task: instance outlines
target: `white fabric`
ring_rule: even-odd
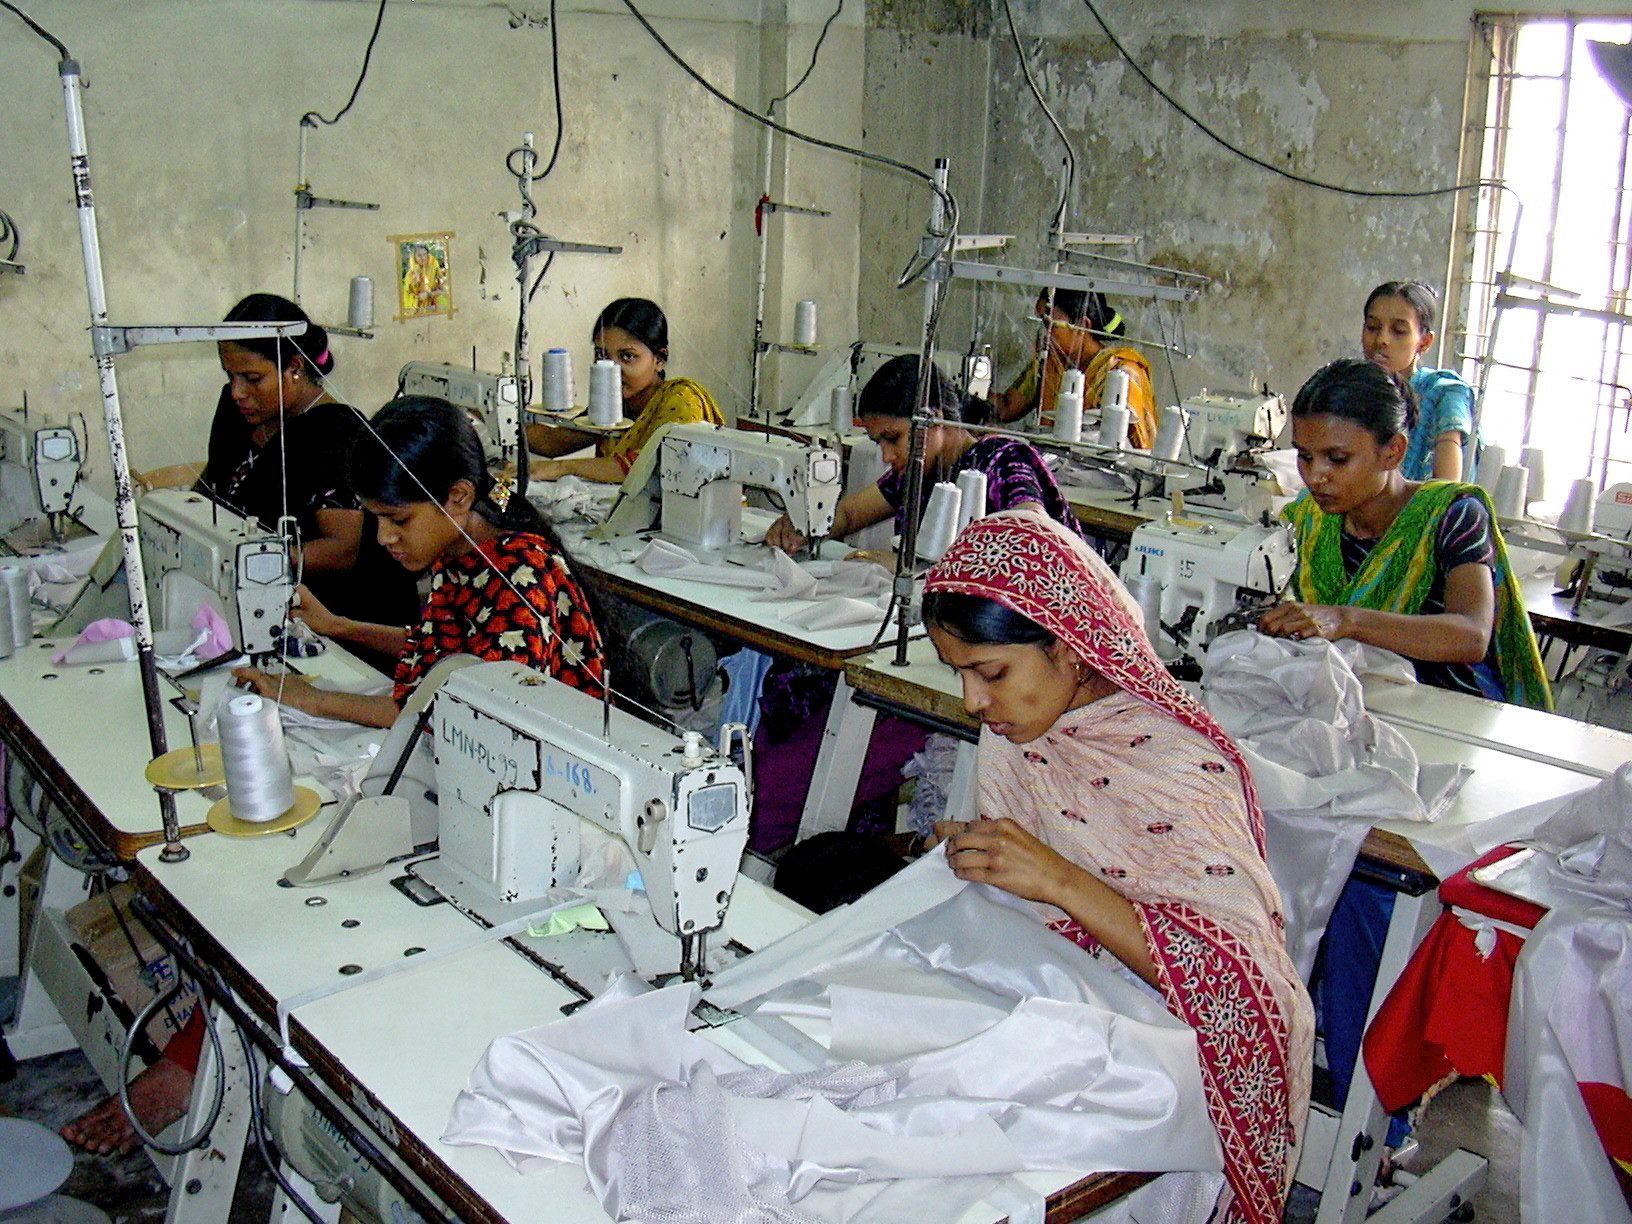
[[[579,520],[595,523],[603,521],[620,488],[619,484],[587,481],[571,475],[551,480],[529,480],[526,499],[552,524]]]
[[[963,1188],[945,1181],[1035,1169],[1220,1169],[1220,1153],[1204,1107],[1194,1035],[1148,992],[1127,983],[991,890],[956,882],[942,856],[931,855],[856,904],[825,918],[725,973],[721,998],[760,993],[744,1025],[795,1017],[806,1030],[829,1034],[830,1065],[798,1075],[750,1067],[686,1027],[696,990],[682,986],[587,1006],[574,1017],[494,1042],[456,1103],[444,1141],[494,1145],[523,1172],[545,1161],[583,1161],[593,1191],[612,1216],[656,1221],[937,1219]]]
[[[1243,750],[1266,818],[1267,860],[1286,907],[1288,951],[1306,981],[1332,909],[1371,824],[1380,819],[1430,820],[1442,812],[1468,775],[1459,766],[1420,767],[1416,754],[1399,730],[1365,713],[1362,686],[1346,655],[1325,641],[1290,641],[1245,630],[1219,636],[1206,651],[1203,700],[1210,713]],[[1388,668],[1393,655],[1355,655],[1363,666]]]
[[[1524,1124],[1520,1148],[1520,1215],[1525,1224],[1565,1224],[1588,1219],[1605,1224],[1632,1224],[1632,1217],[1588,1115],[1577,1084],[1584,1081],[1632,1086],[1632,922],[1624,910],[1608,907],[1551,911],[1534,929],[1516,961],[1504,1066],[1504,1097]]]
[[[1530,840],[1552,854],[1550,866],[1551,884],[1589,899],[1623,907],[1632,906],[1632,762],[1628,762],[1599,784],[1566,800],[1561,807],[1537,826]]]

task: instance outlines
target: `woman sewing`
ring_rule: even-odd
[[[301,537],[297,564],[316,595],[344,614],[405,624],[415,615],[419,603],[412,577],[390,561],[354,497],[346,470],[346,455],[365,425],[356,409],[336,401],[324,381],[335,366],[325,331],[292,302],[272,294],[253,294],[234,305],[225,322],[305,322],[306,331],[291,337],[249,338],[218,343],[220,363],[227,376],[211,425],[207,464],[195,490],[275,531],[284,517],[294,518]],[[364,655],[372,665],[390,667],[395,656]]]
[[[569,426],[530,425],[527,432],[529,449],[539,455],[558,456],[595,444],[594,456],[533,460],[528,472],[535,478],[549,480],[569,475],[596,482],[620,483],[654,432],[664,425],[701,422],[723,425],[722,415],[707,389],[691,379],[666,377],[669,348],[668,325],[663,311],[653,301],[624,297],[611,302],[598,316],[591,334],[596,358],[614,361],[619,372],[624,415],[634,423],[617,437],[600,438]]]
[[[978,752],[979,822],[940,822],[935,831],[956,874],[1035,902],[1039,919],[1097,955],[1107,954],[1159,993],[1168,1010],[1195,1029],[1209,1111],[1225,1157],[1225,1180],[1213,1218],[1265,1224],[1280,1220],[1308,1102],[1314,1029],[1310,1002],[1285,948],[1282,903],[1265,861],[1263,820],[1243,757],[1202,708],[1169,676],[1143,633],[1141,612],[1102,561],[1077,535],[1035,514],[1013,511],[971,523],[927,577],[923,616],[939,655],[962,679],[965,708],[983,722]]]
[[[923,445],[925,469],[920,510],[926,504],[935,482],[955,482],[961,471],[981,471],[986,477],[988,511],[1031,508],[1080,533],[1080,527],[1038,450],[1023,440],[994,434],[978,438],[963,426],[963,409],[953,385],[931,364],[928,408],[935,422],[926,430]],[[829,536],[838,539],[893,516],[899,529],[904,522],[910,423],[917,397],[919,357],[905,354],[883,364],[866,383],[857,400],[857,417],[871,440],[878,445],[889,470],[873,485],[839,499]],[[793,554],[807,543],[784,514],[767,531],[766,543]],[[893,556],[862,554],[883,564],[893,564]]]
[[[1296,600],[1265,612],[1258,627],[1271,637],[1352,639],[1389,649],[1412,660],[1422,683],[1549,710],[1552,700],[1536,641],[1485,491],[1477,486],[1445,481],[1418,482],[1406,479],[1400,469],[1415,416],[1415,397],[1403,378],[1367,361],[1343,359],[1323,367],[1300,389],[1292,408],[1294,446],[1307,490],[1282,512],[1297,534]]]
[[[1036,411],[1039,429],[1051,429],[1053,407],[1066,369],[1079,369],[1084,375],[1083,405],[1087,411],[1098,408],[1110,371],[1120,369],[1128,376],[1129,442],[1134,448],[1149,449],[1155,441],[1158,425],[1149,363],[1136,349],[1115,343],[1127,330],[1122,316],[1111,307],[1102,293],[1079,290],[1057,290],[1041,294],[1036,303],[1037,316],[1047,324],[1046,357],[1040,368],[1036,357],[1008,390],[990,396],[994,421],[1011,423]]]
[[[498,504],[479,439],[467,416],[444,400],[409,395],[383,407],[351,454],[350,477],[365,509],[377,520],[380,543],[407,573],[429,572],[430,594],[417,618],[405,628],[339,616],[302,588],[292,614],[325,636],[396,656],[393,692],[375,696],[319,689],[301,677],[244,668],[233,672],[237,682],[309,714],[389,727],[406,698],[433,663],[445,655],[463,653],[490,661],[518,661],[583,690],[599,693],[603,672],[602,638],[584,589],[568,565],[564,548],[532,507],[517,497]]]

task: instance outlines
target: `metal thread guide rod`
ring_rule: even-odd
[[[908,666],[908,639],[914,620],[915,571],[925,468],[924,449],[928,430],[933,423],[929,412],[930,374],[942,298],[949,283],[949,254],[955,244],[946,229],[955,223],[945,207],[948,166],[947,158],[937,158],[933,170],[934,189],[928,231],[922,241],[922,256],[926,259],[923,349],[920,358],[914,408],[910,422],[904,503],[906,509],[892,592],[897,608],[897,635],[894,666]]]
[[[377,211],[381,207],[377,204],[314,196],[311,192],[307,171],[307,132],[317,126],[309,114],[302,117],[299,126],[297,185],[294,190],[295,198],[295,238],[293,258],[293,300],[298,306],[301,302],[302,290],[302,254],[304,246],[306,213],[311,209],[324,208]],[[347,326],[329,326],[328,331],[364,337],[371,336],[369,332]]]
[[[114,485],[116,518],[125,572],[152,757],[163,756],[167,749],[144,572],[138,535],[134,495],[126,450],[113,356],[143,344],[292,336],[305,332],[306,323],[227,324],[192,327],[117,327],[109,326],[81,97],[81,73],[77,61],[65,56],[58,65],[64,92],[70,159],[90,310],[93,353],[98,370]],[[173,792],[158,790],[165,845],[161,860],[174,863],[188,858],[190,852],[182,845]]]
[[[517,212],[501,214],[507,219],[513,242],[512,257],[517,269],[518,297],[518,316],[515,345],[515,368],[518,385],[517,441],[518,445],[514,496],[526,498],[529,475],[529,451],[526,434],[532,387],[530,367],[528,316],[529,296],[528,281],[532,260],[542,253],[617,255],[622,253],[623,247],[558,240],[542,234],[533,223],[537,210],[532,197],[533,168],[538,158],[533,146],[533,133],[525,132],[521,148],[511,152],[510,157],[521,154],[519,170],[514,169],[521,198],[521,208]]]

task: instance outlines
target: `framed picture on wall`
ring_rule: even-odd
[[[398,320],[440,315],[452,316],[454,312],[451,275],[451,244],[454,234],[450,232],[392,236],[388,240],[397,246]]]

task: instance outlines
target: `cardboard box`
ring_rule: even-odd
[[[65,917],[72,932],[74,950],[113,1005],[128,1010],[126,1022],[151,1001],[155,994],[173,988],[177,977],[174,960],[128,907],[135,890],[124,882],[66,911]],[[185,1023],[198,997],[196,985],[191,982],[151,1018],[145,1030],[160,1051]],[[117,906],[124,925],[116,918],[112,907]]]

